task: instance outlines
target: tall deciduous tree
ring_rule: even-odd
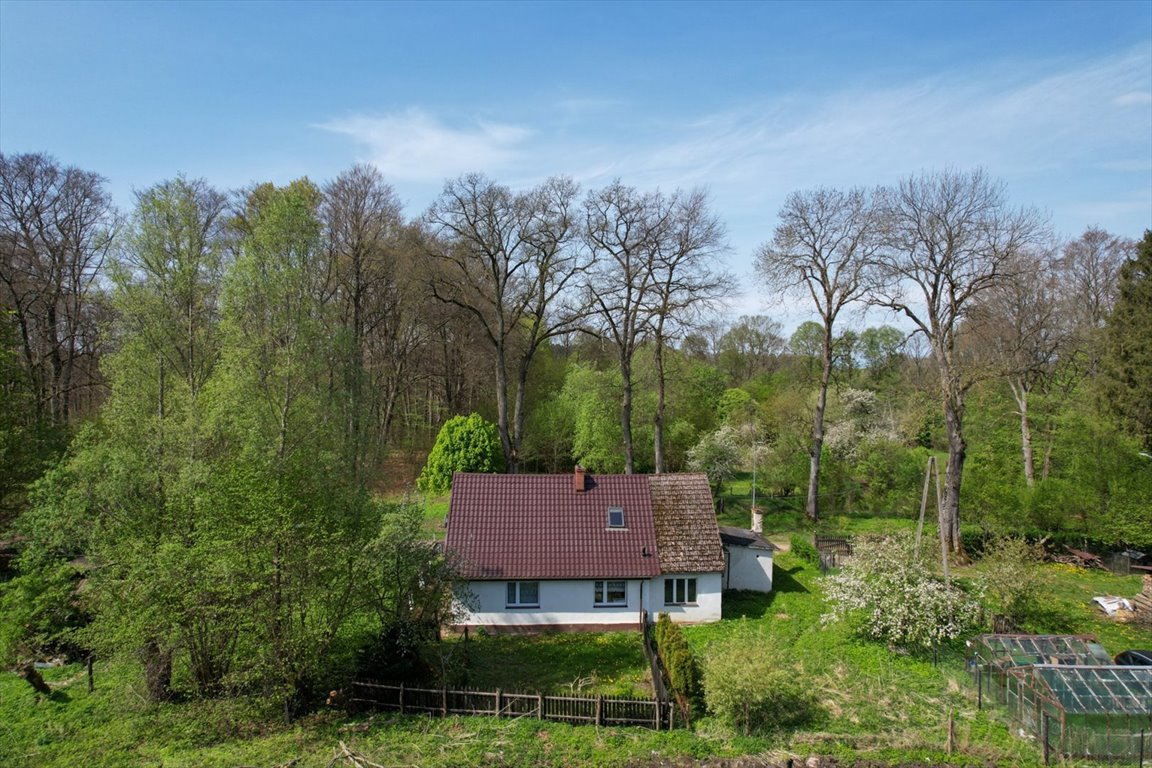
[[[650,316],[657,383],[657,399],[654,417],[654,469],[657,474],[665,470],[665,435],[667,375],[665,353],[669,340],[681,334],[731,292],[734,282],[719,266],[718,261],[727,248],[723,224],[711,211],[706,194],[700,189],[687,193],[676,192],[668,202],[672,212],[668,229],[658,241],[653,261],[652,295]]]
[[[473,319],[493,351],[496,385],[497,419],[508,472],[518,471],[525,419],[524,401],[530,364],[540,346],[548,339],[571,330],[578,314],[566,301],[566,292],[583,269],[578,251],[572,247],[576,234],[571,212],[578,190],[569,179],[555,178],[521,195],[477,173],[449,181],[423,218],[432,235],[426,242],[426,253],[436,264],[430,285],[436,299],[459,308]],[[515,370],[515,394],[511,411],[509,407],[509,370]]]
[[[360,474],[370,442],[369,415],[378,396],[386,398],[385,408],[389,413],[398,387],[398,382],[388,381],[389,386],[377,390],[371,386],[370,368],[397,363],[394,359],[373,360],[373,353],[381,348],[372,342],[381,337],[393,340],[411,339],[410,329],[401,326],[408,317],[401,307],[405,300],[405,281],[401,274],[404,231],[400,203],[393,190],[374,167],[357,164],[324,186],[321,210],[335,287],[336,314],[345,348],[342,376],[346,393],[345,422],[348,434],[349,464],[353,472]]]
[[[930,344],[937,375],[949,446],[945,494],[939,520],[947,548],[960,552],[960,492],[967,447],[963,429],[965,397],[975,379],[957,344],[958,332],[974,301],[1004,278],[1014,258],[1043,239],[1045,223],[1036,211],[1009,207],[1002,184],[990,180],[982,170],[963,172],[949,170],[909,177],[879,192],[884,244],[877,258],[878,273],[870,298],[877,305],[897,311],[907,317]]]
[[[829,189],[791,193],[779,213],[780,223],[776,228],[772,243],[762,246],[756,257],[756,270],[769,287],[786,295],[799,295],[811,300],[821,321],[821,371],[809,451],[810,467],[805,513],[811,521],[819,519],[819,476],[828,388],[835,357],[835,324],[843,309],[864,297],[867,287],[867,271],[878,242],[875,221],[868,194],[858,189],[845,192]]]
[[[54,425],[67,424],[73,417],[78,393],[84,393],[98,382],[93,356],[98,343],[92,308],[98,292],[97,278],[120,224],[101,175],[61,165],[44,154],[0,155],[0,298],[17,324],[24,367],[37,392],[36,413]]]
[[[662,196],[656,193],[644,194],[617,181],[605,188],[591,192],[584,202],[585,224],[583,235],[587,246],[594,255],[595,265],[586,284],[587,301],[596,311],[599,332],[614,344],[622,382],[620,414],[626,473],[631,474],[635,466],[632,423],[634,382],[633,361],[636,351],[649,329],[648,321],[653,292],[655,255],[670,224],[671,213]]]
[[[1134,256],[1136,244],[1133,240],[1116,236],[1098,227],[1089,227],[1077,238],[1067,243],[1056,265],[1059,275],[1058,288],[1062,306],[1062,312],[1074,333],[1075,359],[1080,376],[1094,376],[1098,373],[1104,327],[1116,299],[1119,270],[1126,260]]]
[[[1058,295],[1058,276],[1054,268],[1054,255],[1046,250],[1036,249],[1018,254],[1002,280],[983,294],[974,306],[969,325],[980,354],[987,357],[995,372],[1006,379],[1016,405],[1020,426],[1021,451],[1025,481],[1029,487],[1035,485],[1036,473],[1034,454],[1033,415],[1030,408],[1032,391],[1044,387],[1053,374],[1062,351],[1066,350],[1069,328],[1060,310]]]

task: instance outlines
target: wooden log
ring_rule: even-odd
[[[35,666],[32,661],[28,661],[21,664],[18,668],[19,673],[22,678],[39,693],[46,695],[52,695],[52,690]]]

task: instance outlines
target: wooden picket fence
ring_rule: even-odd
[[[575,724],[594,724],[600,726],[639,726],[659,730],[672,728],[672,705],[666,701],[608,696],[582,697],[487,691],[418,688],[367,682],[353,682],[349,701],[356,707],[387,710],[410,714],[489,716],[499,718],[531,718]]]

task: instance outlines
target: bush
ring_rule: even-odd
[[[701,693],[699,666],[680,626],[671,621],[670,616],[666,613],[660,613],[656,624],[655,637],[658,654],[668,675],[672,693],[690,705],[699,702]]]
[[[819,711],[814,699],[789,659],[769,641],[758,639],[753,643],[746,639],[741,642],[734,640],[718,644],[711,649],[704,665],[704,698],[708,710],[726,725],[744,734],[763,733],[807,723],[815,719]]]
[[[420,490],[433,493],[444,493],[451,490],[453,472],[500,472],[504,470],[503,451],[497,427],[474,413],[468,416],[457,416],[450,419],[442,426],[427,461],[417,481]]]
[[[1003,537],[990,540],[985,547],[984,555],[980,562],[986,602],[992,614],[1004,617],[1014,625],[1021,626],[1040,605],[1046,603],[1045,596],[1046,591],[1039,568],[1045,554],[1042,545],[1029,542],[1023,537]]]
[[[861,636],[903,647],[916,647],[926,650],[955,640],[979,626],[980,602],[955,584],[947,585],[934,573],[932,560],[923,554],[916,558],[911,535],[872,539],[855,549],[855,554],[840,572],[827,580],[827,595],[833,609],[827,618],[847,619]],[[932,552],[930,544],[925,550]]]
[[[813,544],[804,536],[797,534],[793,534],[790,539],[790,545],[793,556],[812,565],[818,566],[820,561],[819,553]]]

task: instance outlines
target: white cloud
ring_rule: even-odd
[[[1129,92],[1118,96],[1113,100],[1113,104],[1120,106],[1135,106],[1148,104],[1152,104],[1152,92]]]
[[[479,121],[467,128],[451,128],[423,110],[412,108],[401,113],[381,116],[354,116],[330,120],[318,126],[325,130],[349,136],[368,150],[368,159],[386,175],[398,179],[417,181],[435,181],[467,171],[495,172],[507,167],[514,161],[532,131],[520,126]]]

